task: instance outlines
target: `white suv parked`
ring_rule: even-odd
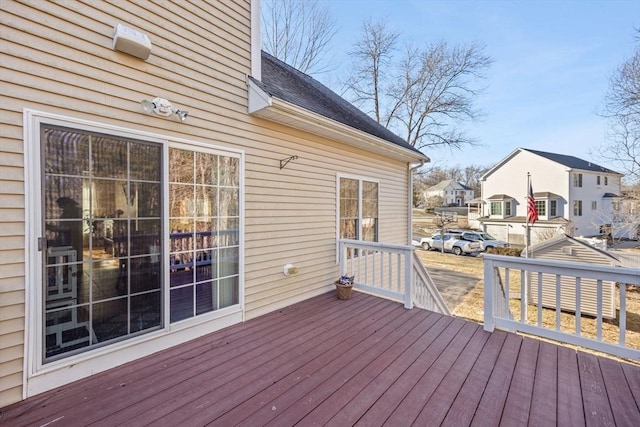
[[[504,241],[496,239],[492,236],[488,234],[483,232],[470,231],[466,231],[462,233],[461,238],[472,241],[478,241],[481,245],[481,250],[485,251],[490,248],[497,247],[509,247],[508,243]]]

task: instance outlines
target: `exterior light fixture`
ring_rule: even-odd
[[[145,113],[150,114],[154,113],[158,115],[168,117],[174,114],[179,118],[181,122],[184,122],[188,116],[189,112],[175,108],[174,108],[168,100],[163,98],[156,97],[151,101],[145,99],[141,101],[141,105]]]

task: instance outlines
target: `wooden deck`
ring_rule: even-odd
[[[601,425],[640,426],[640,367],[504,332],[487,333],[475,323],[422,310],[405,310],[400,304],[356,292],[351,300],[342,302],[329,293],[60,388],[3,409],[0,424],[10,426],[36,425],[63,426],[92,425],[115,426],[165,425],[169,426],[230,425],[262,426],[323,425],[455,426],[528,425],[552,426]]]

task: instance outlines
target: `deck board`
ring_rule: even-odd
[[[557,405],[557,417],[558,425],[562,426],[585,425],[584,410],[582,400],[582,393],[577,358],[575,350],[565,347],[557,347],[558,352]]]
[[[581,352],[578,352],[578,363],[580,374],[586,426],[613,426],[615,425],[605,384],[600,370],[598,358],[594,355]]]
[[[482,396],[478,391],[485,390],[489,379],[508,333],[497,331],[490,335],[488,341],[450,407],[443,406],[449,411],[442,422],[442,426],[454,427],[470,425],[479,403]]]
[[[1,409],[0,424],[13,426],[40,425],[142,425],[327,425],[331,426],[424,425],[633,425],[640,417],[640,367],[505,332],[486,333],[479,324],[418,309],[406,310],[401,304],[356,292],[351,300],[338,301],[333,293],[322,295],[65,386]]]
[[[529,425],[543,427],[557,425],[557,394],[558,363],[557,346],[546,342],[540,342],[531,401],[531,406],[529,418]]]
[[[486,387],[483,391],[482,397],[472,420],[471,425],[475,426],[498,425],[500,421],[507,397],[522,342],[522,337],[513,334],[509,334],[506,339],[492,372]]]
[[[640,412],[637,405],[633,400],[624,397],[632,394],[621,366],[610,359],[601,358],[599,363],[604,382],[609,398],[616,425],[621,426],[630,426],[640,424]]]

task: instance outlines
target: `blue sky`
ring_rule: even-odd
[[[421,44],[439,40],[463,44],[478,42],[486,46],[486,53],[493,59],[486,90],[478,100],[478,106],[487,114],[481,122],[468,123],[463,127],[481,145],[453,151],[446,149],[424,150],[434,165],[446,166],[493,165],[517,148],[522,147],[576,156],[606,166],[592,151],[606,140],[607,123],[595,113],[601,108],[611,75],[622,62],[632,55],[635,45],[635,28],[640,28],[640,1],[624,0],[541,1],[379,0],[321,0],[337,22],[338,30],[331,47],[331,56],[335,58],[338,68],[335,74],[342,74],[349,61],[347,52],[359,37],[364,19],[386,20],[388,27],[401,33],[401,43]],[[318,79],[334,87],[335,76],[319,75]]]

